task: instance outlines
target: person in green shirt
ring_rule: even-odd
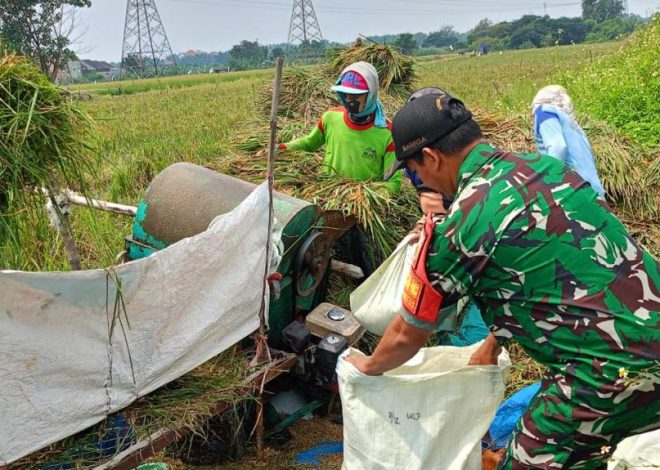
[[[397,175],[387,182],[383,182],[383,174],[395,161],[394,148],[391,133],[391,124],[385,115],[382,104],[378,98],[379,80],[377,70],[369,63],[362,61],[347,66],[342,72],[332,89],[337,95],[342,106],[329,109],[322,115],[317,124],[307,136],[279,145],[279,151],[295,150],[313,152],[325,144],[325,152],[323,162],[323,171],[359,181],[382,182],[384,191],[391,196],[396,196],[402,183],[401,175]],[[368,277],[375,269],[374,256],[371,243],[365,233],[357,226],[347,232],[340,242],[347,254],[349,261],[359,266],[364,274],[364,278]]]
[[[313,152],[325,144],[325,152],[323,162],[324,171],[336,174],[359,181],[383,181],[384,171],[394,163],[395,157],[391,134],[391,122],[386,119],[381,102],[378,98],[379,84],[377,70],[368,62],[357,62],[350,65],[343,70],[332,90],[336,92],[342,106],[327,110],[307,136],[279,145],[279,150],[299,150]],[[384,185],[390,195],[396,195],[401,185],[401,175],[397,175]]]
[[[637,244],[591,185],[563,162],[537,154],[521,154],[496,150],[485,142],[479,126],[461,102],[448,95],[423,96],[406,104],[394,118],[393,131],[397,160],[384,178],[404,167],[415,170],[428,187],[455,198],[446,215],[428,216],[402,296],[403,313],[393,320],[372,356],[347,358],[362,374],[379,375],[406,362],[422,347],[443,318],[440,312],[466,294],[476,301],[491,332],[468,365],[496,364],[500,344],[515,340],[532,358],[548,367],[539,389],[518,424],[499,469],[604,469],[617,444],[626,437],[660,428],[660,264]]]

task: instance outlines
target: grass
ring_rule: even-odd
[[[613,54],[617,49],[618,43],[604,43],[582,45],[558,46],[551,48],[496,52],[483,56],[470,57],[457,55],[439,56],[437,60],[417,62],[418,86],[438,86],[448,90],[461,99],[470,107],[478,106],[487,110],[507,113],[531,113],[530,105],[533,97],[539,88],[552,83],[556,76],[566,71],[574,71],[592,63],[600,57]]]

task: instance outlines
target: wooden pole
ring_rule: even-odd
[[[266,263],[263,281],[264,287],[261,306],[259,316],[260,321],[258,342],[262,340],[264,348],[268,347],[266,343],[266,330],[265,317],[266,301],[265,297],[267,285],[267,279],[269,267],[272,229],[274,215],[273,212],[273,191],[277,125],[277,117],[279,105],[282,72],[284,60],[281,56],[276,59],[275,76],[271,109],[269,147],[267,176],[268,178],[269,212],[268,230],[266,252]],[[257,458],[262,461],[264,457],[264,403],[263,388],[260,388],[257,403],[256,441],[257,451]]]
[[[361,279],[365,276],[361,268],[355,265],[332,259],[331,262],[330,269],[334,272],[338,273],[343,274],[348,277],[356,279]]]
[[[70,266],[72,270],[81,270],[81,263],[80,256],[73,237],[68,214],[62,212],[54,195],[51,190],[47,190],[48,197],[51,203],[59,221],[59,226],[58,228],[63,238],[64,247]]]

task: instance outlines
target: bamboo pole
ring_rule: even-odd
[[[65,197],[70,204],[92,208],[108,212],[116,213],[129,216],[135,216],[137,212],[137,207],[135,206],[125,205],[112,202],[87,198],[69,189],[65,189],[60,192],[61,195]],[[48,190],[45,188],[40,188],[37,190],[43,194],[48,195]]]
[[[260,321],[259,332],[259,341],[263,342],[266,349],[266,327],[265,320],[267,277],[268,276],[271,242],[273,220],[274,216],[273,211],[273,194],[274,172],[276,138],[277,126],[277,117],[279,105],[282,72],[284,60],[282,57],[278,57],[276,63],[270,121],[270,131],[267,176],[268,174],[269,215],[266,254],[266,263],[263,280],[264,284],[264,288],[259,316]],[[264,403],[263,386],[259,392],[257,403],[256,444],[257,448],[257,458],[262,461],[264,457]]]

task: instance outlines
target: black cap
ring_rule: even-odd
[[[392,123],[392,135],[395,147],[396,161],[384,174],[384,180],[391,178],[395,172],[404,167],[407,160],[425,148],[445,137],[465,122],[472,118],[471,112],[467,110],[461,101],[439,90],[425,93],[414,92],[408,101],[395,116]]]

